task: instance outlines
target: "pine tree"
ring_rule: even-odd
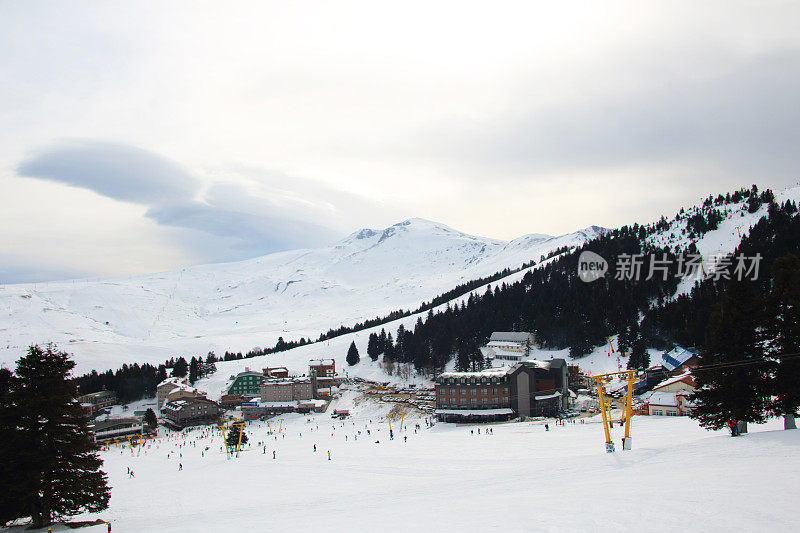
[[[28,516],[28,507],[26,495],[25,475],[21,470],[19,462],[5,459],[14,457],[20,450],[29,444],[20,440],[20,433],[18,428],[19,414],[12,400],[12,391],[15,387],[16,378],[10,370],[0,367],[0,456],[5,460],[0,460],[0,516],[0,525],[4,525],[11,521]]]
[[[172,372],[172,376],[180,378],[186,377],[188,372],[188,364],[184,357],[180,357],[175,363]]]
[[[637,338],[633,343],[628,360],[627,367],[629,369],[648,369],[650,362],[650,358],[646,348],[646,344],[641,338]]]
[[[371,333],[368,340],[367,353],[368,355],[373,361],[377,361],[379,356],[381,352],[379,348],[379,336],[375,333]]]
[[[473,341],[465,339],[461,339],[458,344],[458,353],[456,363],[456,367],[458,371],[468,371],[472,368],[474,368],[479,357],[482,363],[482,356],[477,346]]]
[[[199,378],[199,362],[196,357],[192,357],[189,366],[189,383],[194,384]]]
[[[165,365],[161,364],[163,365],[159,365],[156,375],[155,382],[156,380],[156,384],[158,384],[162,382],[168,378]]]
[[[18,379],[12,387],[11,399],[19,414],[18,421],[19,437],[31,445],[21,447],[15,455],[20,477],[9,481],[25,494],[28,503],[23,515],[32,517],[33,526],[39,528],[50,524],[55,517],[69,516],[85,512],[97,512],[107,508],[110,494],[106,476],[100,469],[102,461],[98,456],[87,426],[88,420],[80,404],[75,399],[78,390],[69,375],[75,364],[66,353],[57,351],[53,345],[47,345],[44,349],[31,345],[26,355],[17,362],[16,373]]]
[[[236,451],[237,447],[239,444],[239,436],[241,432],[241,444],[242,446],[247,443],[248,439],[247,434],[244,432],[242,424],[235,424],[230,427],[226,440],[228,447],[229,451]]]
[[[796,429],[796,424],[794,418],[800,405],[800,358],[796,357],[782,359],[781,354],[796,354],[800,352],[800,260],[795,256],[790,254],[777,259],[772,267],[773,287],[766,302],[762,335],[765,353],[772,361],[771,369],[772,379],[771,383],[773,399],[771,405],[771,412],[777,416],[784,416],[784,429]]]
[[[360,362],[360,356],[354,341],[352,341],[347,353],[346,360],[349,365],[352,366]]]
[[[158,424],[156,415],[152,408],[148,408],[146,411],[143,419],[145,423],[152,428],[155,428]]]
[[[712,313],[707,329],[707,340],[699,355],[700,366],[705,368],[697,372],[695,377],[698,387],[692,397],[697,406],[691,416],[698,419],[702,426],[718,429],[724,426],[731,418],[743,423],[764,421],[769,401],[769,389],[766,365],[759,363],[760,351],[757,345],[756,331],[761,310],[760,298],[751,282],[731,280]]]

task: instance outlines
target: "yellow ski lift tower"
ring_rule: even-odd
[[[623,441],[623,450],[631,450],[630,426],[632,415],[632,405],[633,387],[636,370],[629,370],[627,371],[610,373],[593,376],[598,390],[598,402],[600,407],[606,440],[606,452],[611,453],[615,451],[614,444],[611,437],[610,424],[611,399],[606,396],[604,382],[611,379],[612,376],[619,375],[627,375],[628,387],[623,409],[623,419],[625,423],[625,433]]]
[[[225,446],[226,451],[226,455],[229,459],[234,452],[230,450],[227,441],[226,433],[226,429],[231,429],[229,427],[240,426],[240,430],[239,437],[235,451],[237,455],[241,448],[241,440],[245,424],[245,421],[232,420],[227,422],[221,423],[218,427],[222,433],[223,437],[223,442]]]

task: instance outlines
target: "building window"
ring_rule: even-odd
[[[476,396],[477,394],[477,389],[473,388],[470,392],[472,396]]]
[[[677,412],[673,411],[666,411],[666,416],[677,416]]]
[[[462,405],[466,405],[467,401],[466,398],[461,398],[460,402]]]
[[[503,388],[503,394],[508,394],[509,392],[508,388]]]
[[[457,401],[456,398],[451,398],[450,401],[451,404],[456,404]]]
[[[471,404],[472,406],[476,406],[477,404],[477,400],[476,398],[472,398],[471,400]]]
[[[467,393],[466,389],[461,389],[461,393],[462,395],[466,395]]]
[[[451,395],[455,395],[456,393],[456,389],[450,389],[450,393]]]
[[[488,393],[488,389],[484,388],[485,389],[481,389],[481,394],[483,395],[487,395]]]
[[[481,401],[482,405],[487,405],[488,403],[488,399],[486,398],[482,398]]]
[[[499,394],[498,393],[498,389],[497,388],[493,388],[492,390],[492,394],[495,395]]]
[[[658,416],[663,416],[663,410],[654,409],[653,411],[653,415]]]

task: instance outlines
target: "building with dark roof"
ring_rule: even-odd
[[[181,429],[185,427],[211,424],[215,423],[219,420],[221,411],[217,403],[206,398],[187,398],[174,401],[168,402],[163,407],[162,412],[167,425],[177,429]]]
[[[556,416],[559,412],[567,409],[569,398],[567,364],[562,358],[548,361],[528,361],[520,362],[511,367],[492,368],[476,372],[449,372],[440,374],[436,379],[436,415],[440,421],[488,421],[507,420],[516,416]]]
[[[88,427],[93,437],[94,442],[100,442],[135,435],[140,435],[144,433],[144,428],[142,420],[137,418],[120,418],[110,419],[90,423]]]

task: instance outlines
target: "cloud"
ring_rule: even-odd
[[[213,184],[200,196],[203,182],[176,163],[158,154],[132,146],[91,141],[68,141],[43,150],[18,165],[17,171],[20,176],[51,181],[89,190],[112,199],[147,206],[145,216],[161,226],[191,230],[205,234],[207,238],[184,234],[185,240],[205,261],[228,261],[291,249],[320,246],[331,243],[342,234],[323,224],[311,221],[302,217],[324,219],[322,212],[332,209],[328,203],[310,200],[303,192],[291,189],[291,179],[279,174],[283,189],[267,189],[267,197],[251,195],[244,186],[231,183]],[[304,189],[308,187],[308,180],[298,180]]]
[[[792,48],[759,55],[745,60],[727,58],[721,62],[735,65],[715,75],[678,78],[655,70],[652,80],[637,87],[624,87],[615,95],[583,91],[583,98],[564,104],[540,109],[528,102],[520,101],[513,107],[514,112],[480,125],[458,124],[436,128],[426,136],[432,148],[430,152],[458,163],[467,174],[471,168],[482,176],[490,168],[498,179],[533,178],[568,172],[589,172],[618,167],[666,165],[670,166],[693,165],[692,180],[697,169],[713,169],[730,180],[733,175],[746,176],[751,180],[771,179],[788,183],[795,179],[800,162],[800,127],[800,108],[796,104],[800,86],[800,49]]]
[[[102,142],[77,140],[63,142],[43,150],[18,165],[17,173],[22,176],[49,180],[95,191],[99,194],[118,200],[143,204],[158,203],[191,199],[200,190],[201,182],[177,164],[157,154],[132,146]]]

